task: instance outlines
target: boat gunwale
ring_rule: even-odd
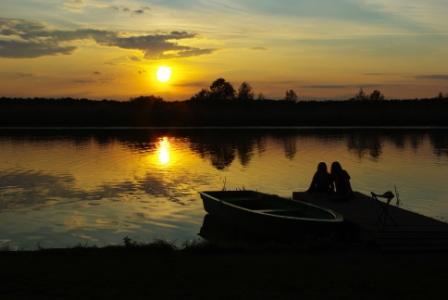
[[[291,220],[312,222],[321,223],[340,223],[344,222],[343,216],[333,210],[309,203],[303,201],[285,198],[274,195],[266,194],[258,192],[252,191],[246,191],[248,192],[252,192],[263,195],[269,196],[273,196],[307,206],[313,207],[324,211],[328,213],[334,217],[334,219],[330,219],[326,218],[324,219],[310,218],[306,218],[289,216],[285,216],[270,214],[266,212],[248,209],[228,202],[217,198],[209,194],[210,193],[223,192],[221,191],[208,191],[204,192],[199,192],[201,196],[205,196],[215,201],[227,206],[241,210],[251,213],[260,215],[267,216],[278,219],[287,219]],[[287,209],[281,209],[281,211],[288,211]],[[293,209],[289,210],[289,211],[293,211]]]

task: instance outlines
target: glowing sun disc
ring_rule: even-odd
[[[162,66],[163,67],[159,67],[157,71],[157,80],[160,82],[165,83],[169,81],[171,79],[172,71],[170,67]]]

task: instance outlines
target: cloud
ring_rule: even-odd
[[[90,84],[95,82],[95,80],[91,79],[75,79],[71,81],[72,83],[79,84]]]
[[[357,88],[355,89],[364,88],[379,88],[389,86],[401,86],[398,84],[391,84],[371,83],[368,83],[364,84],[321,84],[307,85],[301,86],[302,88],[309,89],[340,89]]]
[[[65,0],[64,2],[64,6],[69,9],[78,10],[79,10],[85,6],[86,6],[87,2],[86,0]]]
[[[34,77],[34,74],[30,73],[25,73],[19,72],[15,74],[17,75],[16,76],[20,78],[29,78]]]
[[[259,47],[261,46],[257,47],[253,47],[249,49],[253,50],[264,51],[268,49],[264,47]]]
[[[302,86],[302,88],[309,89],[342,89],[351,88],[355,87],[353,85],[335,84],[317,84],[313,85],[308,85]]]
[[[134,56],[130,56],[129,59],[130,60],[136,62],[140,62],[142,59],[140,57],[133,55]]]
[[[417,79],[435,80],[441,80],[443,81],[448,80],[448,74],[429,74],[427,75],[418,75],[414,77]]]
[[[93,84],[98,85],[108,83],[114,80],[112,79],[114,78],[102,76],[102,73],[98,72],[94,72],[86,76],[77,78],[63,80],[60,82],[64,83],[82,85],[88,85]]]
[[[0,57],[19,58],[32,58],[51,55],[64,54],[70,54],[78,48],[72,45],[66,45],[66,43],[82,40],[92,40],[103,46],[116,47],[124,49],[139,50],[143,53],[146,59],[161,59],[197,56],[211,53],[216,49],[204,49],[181,45],[177,42],[181,40],[195,38],[197,34],[183,31],[172,31],[171,33],[161,34],[125,36],[118,32],[94,29],[60,30],[51,30],[40,23],[18,19],[14,19],[0,18]]]
[[[207,88],[210,84],[210,82],[204,81],[195,81],[193,82],[181,82],[173,84],[173,86],[178,87],[182,87],[203,88]]]
[[[108,5],[106,8],[112,9],[118,12],[129,13],[131,12],[132,14],[137,15],[143,15],[143,14],[152,9],[148,6],[143,6],[137,9],[138,8],[131,8],[127,6]]]
[[[29,78],[36,77],[36,75],[32,73],[20,72],[0,72],[0,77],[11,78],[11,77],[22,78]]]
[[[370,73],[365,73],[362,75],[367,76],[385,76],[390,74],[384,73],[380,73],[372,72]]]
[[[99,1],[75,0],[65,0],[63,4],[64,7],[69,10],[78,12],[82,10],[93,9],[98,9],[113,10],[120,13],[129,13],[137,15],[142,15],[151,9],[149,6],[133,7],[122,5],[109,4],[105,2]]]
[[[44,56],[60,54],[70,54],[77,48],[73,46],[62,47],[55,43],[33,42],[9,41],[0,41],[0,57],[15,58],[34,58]]]

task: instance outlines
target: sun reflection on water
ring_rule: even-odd
[[[161,166],[162,165],[164,166],[169,165],[169,164],[171,160],[170,150],[171,146],[169,141],[167,137],[164,137],[159,141],[158,146],[158,160]]]

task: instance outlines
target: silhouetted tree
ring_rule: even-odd
[[[157,96],[151,95],[149,96],[140,96],[135,98],[131,98],[130,101],[131,103],[136,104],[149,104],[160,103],[164,101],[163,98]]]
[[[210,99],[211,94],[209,90],[205,89],[200,90],[198,93],[193,96],[192,96],[190,100],[195,101],[202,101]]]
[[[366,94],[363,89],[364,88],[361,88],[358,93],[354,98],[353,100],[360,101],[367,100],[368,98]]]
[[[233,86],[223,78],[219,78],[212,83],[210,87],[210,95],[212,99],[217,100],[231,100],[235,99],[235,90]]]
[[[285,101],[296,102],[298,101],[298,96],[295,91],[291,89],[291,90],[286,91],[285,97],[284,99]]]
[[[438,95],[437,99],[440,100],[444,100],[442,99],[448,98],[448,95],[445,95],[445,97],[441,91]]]
[[[263,93],[260,93],[259,95],[258,93],[257,100],[261,101],[266,100],[266,98]]]
[[[384,95],[378,90],[374,90],[371,94],[370,96],[370,100],[377,101],[381,101],[385,99]]]
[[[238,90],[238,100],[245,101],[254,100],[254,95],[253,90],[249,83],[245,82],[243,82],[240,86]]]

